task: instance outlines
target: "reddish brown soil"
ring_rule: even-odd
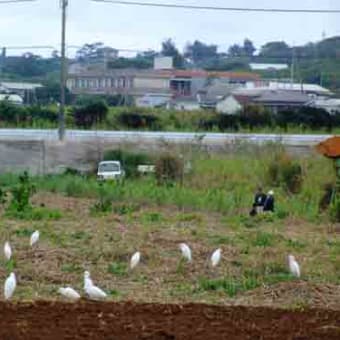
[[[12,340],[21,339],[38,340],[89,339],[94,340],[157,339],[200,339],[204,340],[225,339],[294,339],[305,340],[321,339],[325,340],[340,339],[340,311],[322,310],[290,311],[268,308],[228,307],[190,304],[186,305],[167,305],[124,303],[96,303],[82,301],[76,304],[71,304],[59,302],[41,302],[12,304],[6,303],[0,303],[0,339]]]

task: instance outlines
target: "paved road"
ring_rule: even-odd
[[[95,131],[67,130],[66,135],[66,140],[75,141],[90,141],[99,139],[108,141],[151,142],[156,142],[163,139],[170,142],[183,143],[191,142],[202,138],[204,144],[213,145],[222,145],[227,142],[240,141],[244,141],[259,144],[269,142],[280,142],[284,145],[291,146],[313,146],[331,136],[332,135],[296,135],[260,134],[243,134],[221,133],[193,133],[171,132],[146,132],[124,131]],[[57,141],[58,137],[57,130],[23,129],[0,129],[0,140],[36,140]]]

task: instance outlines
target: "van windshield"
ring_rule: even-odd
[[[116,163],[103,163],[99,165],[98,171],[101,172],[116,172],[120,171],[120,166]]]

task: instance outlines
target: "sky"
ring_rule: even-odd
[[[217,11],[198,11],[179,9],[150,8],[91,2],[90,0],[69,0],[67,24],[67,45],[80,46],[86,43],[101,41],[106,45],[121,49],[129,49],[142,50],[152,49],[159,50],[162,41],[167,38],[172,38],[181,50],[187,42],[197,40],[218,45],[220,51],[226,51],[232,43],[242,43],[245,37],[251,39],[257,48],[269,41],[283,40],[292,46],[320,40],[324,33],[326,37],[340,35],[340,14],[298,14],[266,13],[245,13]],[[61,16],[59,4],[59,0],[38,0],[37,2],[16,4],[0,4],[0,46],[26,46],[37,45],[52,46],[58,49],[60,44],[60,22]],[[273,0],[139,0],[142,1],[217,6],[242,7],[329,9],[340,9],[339,0],[287,0],[283,1]],[[24,51],[8,49],[8,54],[20,54]],[[49,50],[37,50],[32,52],[39,54],[50,54]],[[67,55],[71,56],[75,49],[69,46]]]

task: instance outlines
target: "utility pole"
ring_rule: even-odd
[[[294,79],[295,63],[295,54],[294,45],[292,48],[292,53],[291,68],[291,75],[290,79],[291,83],[291,88],[293,88]]]
[[[5,65],[6,53],[6,47],[2,47],[0,59],[0,79],[2,76]]]
[[[64,140],[65,134],[65,94],[67,73],[66,64],[65,50],[66,30],[66,11],[68,4],[68,0],[60,0],[61,2],[62,17],[61,38],[61,51],[60,86],[60,91],[61,91],[59,111],[59,124],[58,133],[60,141]]]

